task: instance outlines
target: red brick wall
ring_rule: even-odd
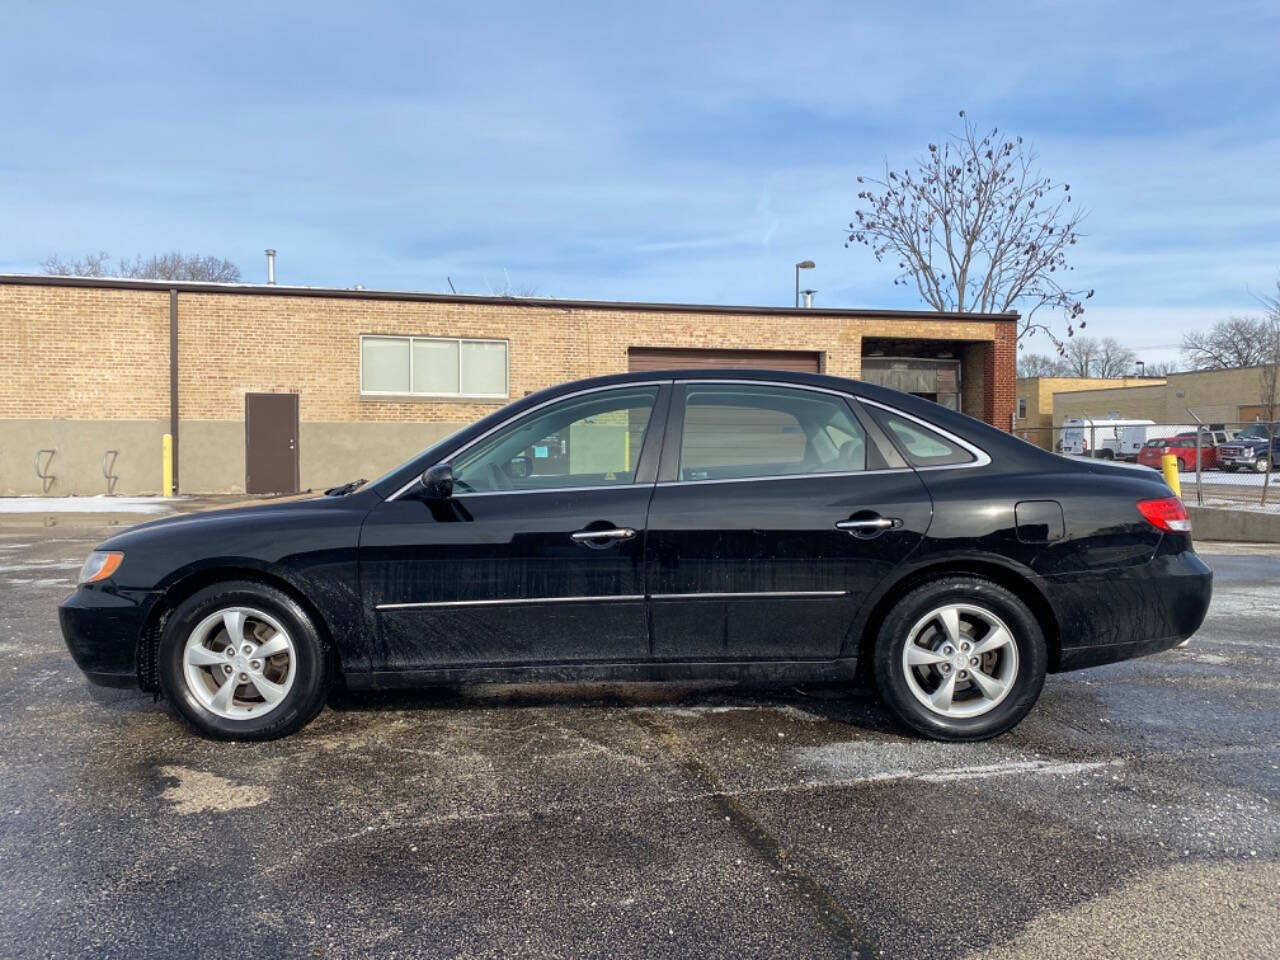
[[[1016,405],[1016,321],[998,321],[993,323],[995,330],[995,340],[985,346],[984,379],[985,383],[983,419],[990,424],[1006,431],[1010,430]]]

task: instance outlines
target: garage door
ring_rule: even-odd
[[[760,368],[815,373],[821,370],[821,356],[820,352],[787,351],[662,348],[643,348],[633,347],[628,350],[629,370],[641,372],[669,369],[710,368]]]

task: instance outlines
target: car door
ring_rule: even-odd
[[[636,383],[573,394],[532,409],[449,455],[455,493],[447,500],[428,500],[416,487],[374,509],[363,527],[360,560],[366,616],[375,629],[377,670],[397,672],[471,665],[645,659],[649,653],[643,566],[643,534],[670,387],[661,383]]]
[[[931,519],[931,501],[923,482],[889,443],[879,427],[843,395],[832,391],[747,381],[695,381],[675,385],[659,476],[649,511],[647,557],[654,653],[656,659],[824,659],[837,657],[857,611],[871,590],[920,543]]]

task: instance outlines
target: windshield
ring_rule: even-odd
[[[1267,424],[1263,423],[1250,425],[1238,433],[1236,439],[1267,439],[1269,429]]]

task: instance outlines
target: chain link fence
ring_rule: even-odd
[[[1245,506],[1280,513],[1280,425],[1263,422],[1235,422],[1204,424],[1167,423],[1155,424],[1142,421],[1068,420],[1058,427],[1018,428],[1013,433],[1026,441],[1063,456],[1133,463],[1159,472],[1164,454],[1176,457],[1183,501],[1190,504],[1210,506]]]

